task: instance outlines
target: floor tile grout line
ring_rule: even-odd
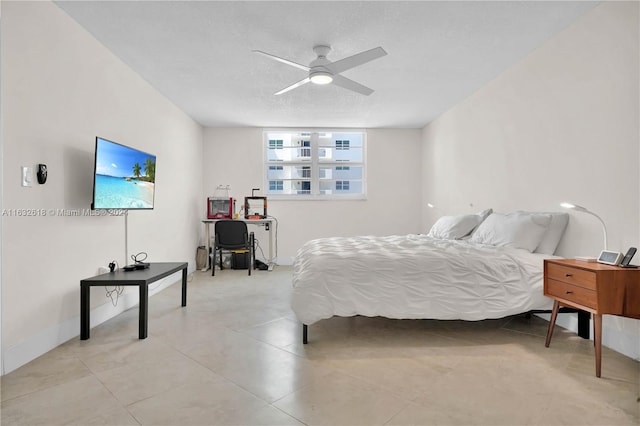
[[[235,382],[232,378],[228,377],[224,374],[203,364],[189,355],[181,352],[184,356],[190,359],[199,365],[205,368],[224,379],[226,381],[236,386],[245,391],[264,402],[267,405],[273,406],[283,412],[289,416],[294,418],[304,424],[304,422],[291,414],[284,411],[273,405],[276,402],[287,396],[300,390],[302,388],[298,388],[287,394],[273,401],[266,400],[262,397],[239,383]],[[265,343],[260,341],[253,339],[261,343]],[[238,332],[237,331],[229,329],[234,332]],[[274,347],[274,348],[282,350],[280,348]]]
[[[86,366],[84,362],[75,354],[71,357],[80,362],[87,370],[88,374],[83,376],[77,377],[72,377],[57,383],[52,384],[41,388],[32,390],[26,393],[17,395],[9,398],[0,400],[0,405],[10,401],[35,394],[50,389],[75,381],[88,377],[93,374],[92,370]]]

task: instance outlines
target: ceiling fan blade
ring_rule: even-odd
[[[309,82],[310,82],[310,78],[308,77],[295,83],[275,93],[275,95],[279,95],[294,89]]]
[[[283,58],[258,50],[253,50],[253,52],[257,53],[272,59],[289,65],[309,72],[310,68],[304,65],[293,62]]]
[[[387,55],[387,52],[381,47],[377,47],[372,49],[371,49],[348,57],[326,65],[327,68],[331,70],[334,74],[342,72]]]
[[[333,84],[334,84],[343,88],[354,91],[361,94],[368,96],[375,91],[361,84],[340,75],[333,75]]]

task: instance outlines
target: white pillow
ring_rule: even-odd
[[[525,249],[532,253],[538,246],[542,240],[548,228],[551,221],[551,216],[547,214],[543,214],[519,212],[506,214],[492,213],[478,228],[472,236],[471,241],[476,243],[497,246],[502,246]]]
[[[438,219],[429,232],[428,236],[439,239],[459,239],[469,234],[480,222],[480,216],[474,214],[472,215],[448,216],[444,216]]]
[[[493,209],[489,208],[482,211],[476,214],[479,216],[480,220],[479,222],[470,233],[471,236],[477,229],[482,222],[492,213],[493,213]]]
[[[553,255],[566,229],[569,219],[569,214],[564,212],[547,212],[551,217],[551,222],[542,240],[534,252],[539,253]]]
[[[484,221],[492,212],[493,214],[493,209],[491,208],[487,209],[486,209],[478,213],[478,214],[481,218],[481,221]]]

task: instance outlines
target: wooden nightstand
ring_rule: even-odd
[[[546,259],[544,263],[544,295],[554,299],[554,304],[546,339],[545,346],[549,347],[555,323],[560,306],[566,306],[590,312],[593,318],[596,371],[596,376],[601,377],[601,356],[602,314],[608,314],[640,319],[640,269],[631,269],[597,263],[591,263],[568,259]]]

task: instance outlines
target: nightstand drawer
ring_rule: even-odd
[[[552,263],[547,263],[547,277],[558,281],[589,289],[596,290],[596,276],[595,272],[580,269],[568,266],[565,266]]]
[[[546,288],[548,295],[584,306],[593,309],[597,309],[597,295],[596,291],[554,280],[555,279],[548,279]]]

